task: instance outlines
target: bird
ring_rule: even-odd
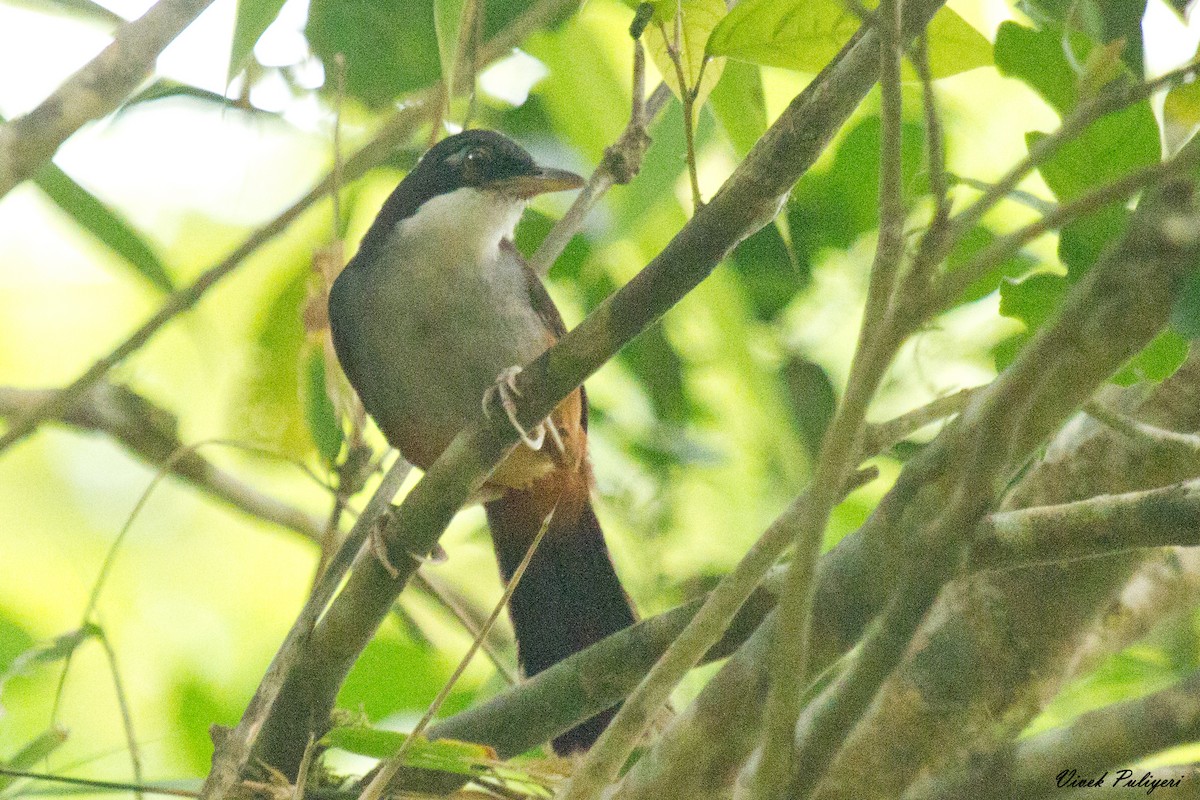
[[[565,334],[565,325],[546,288],[513,244],[514,230],[530,198],[542,193],[580,188],[585,182],[573,172],[538,165],[526,150],[503,134],[485,129],[471,129],[447,137],[428,149],[388,198],[329,292],[329,318],[334,348],[346,376],[389,443],[414,465],[427,470],[461,429],[480,413],[501,405],[522,439],[485,482],[482,499],[502,579],[508,582],[548,518],[548,528],[508,601],[522,673],[530,677],[636,621],[636,612],[617,575],[591,500],[592,475],[587,453],[587,398],[582,385],[564,399],[538,427],[526,431],[514,416],[515,375]],[[555,737],[551,745],[558,755],[587,750],[612,719],[616,706]]]

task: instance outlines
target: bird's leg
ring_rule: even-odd
[[[391,505],[372,524],[368,534],[368,545],[372,553],[380,562],[389,575],[394,579],[398,578],[400,572],[392,563],[388,555],[386,543],[383,536],[384,531],[396,511],[396,506]]]
[[[549,432],[551,440],[554,444],[560,455],[566,455],[566,449],[559,431],[553,420],[547,420],[544,424]]]
[[[493,384],[483,393],[482,406],[485,416],[490,419],[491,415],[490,406],[494,397],[498,398],[510,423],[518,433],[522,442],[534,451],[540,450],[545,440],[546,422],[540,423],[530,431],[524,429],[517,418],[515,398],[522,396],[515,383],[515,378],[522,371],[519,366],[514,365],[501,371]],[[558,439],[556,430],[551,437]]]
[[[394,581],[400,576],[400,572],[390,560],[387,550],[387,544],[384,538],[384,532],[397,512],[398,506],[390,505],[375,521],[370,528],[367,539],[368,546],[372,554],[377,558]],[[442,563],[447,560],[448,556],[440,544],[436,544],[428,556],[423,554],[410,552],[410,556],[419,563]]]

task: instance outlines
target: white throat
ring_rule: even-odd
[[[511,240],[516,226],[526,205],[525,199],[474,188],[463,188],[431,198],[424,203],[415,214],[398,222],[393,235],[403,247],[435,247],[447,261],[462,258],[485,264],[494,262],[501,240]]]

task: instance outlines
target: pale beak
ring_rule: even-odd
[[[539,167],[534,173],[500,179],[487,183],[485,188],[524,198],[529,198],[539,194],[581,188],[586,183],[582,177],[569,171],[552,168]]]

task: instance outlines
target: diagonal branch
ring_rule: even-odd
[[[768,692],[761,754],[751,779],[751,795],[758,800],[780,797],[795,762],[795,730],[802,707],[802,694],[811,648],[816,583],[815,574],[827,520],[841,498],[839,489],[851,469],[869,405],[906,336],[923,320],[916,318],[900,320],[893,309],[900,289],[897,280],[904,257],[904,225],[906,214],[902,189],[902,121],[901,67],[906,21],[911,28],[913,18],[902,21],[903,0],[884,0],[874,18],[879,40],[878,68],[882,104],[879,188],[880,224],[861,325],[844,398],[825,437],[810,485],[811,503],[796,523],[795,552],[787,573],[770,659],[771,682]]]
[[[799,767],[793,773],[793,797],[807,797],[815,788],[815,778],[824,774],[888,676],[900,662],[917,627],[941,590],[961,564],[972,530],[997,500],[1006,483],[1039,443],[1091,396],[1097,386],[1162,330],[1182,280],[1200,255],[1200,239],[1189,228],[1197,218],[1196,187],[1189,179],[1164,183],[1143,199],[1125,237],[1101,259],[1069,295],[1057,320],[1041,331],[1008,369],[973,400],[957,421],[905,469],[897,483],[872,516],[876,538],[904,551],[915,546],[900,562],[899,587],[849,670],[814,702],[801,726]],[[1192,166],[1200,156],[1200,145],[1193,144],[1186,158]]]
[[[0,197],[37,172],[69,137],[85,124],[110,114],[151,74],[158,56],[172,40],[210,5],[213,0],[160,0],[141,17],[120,27],[109,45],[91,61],[74,74],[34,110],[0,127]]]
[[[1173,746],[1194,742],[1200,735],[1200,672],[1195,672],[1171,687],[1140,698],[1119,703],[1086,713],[1070,724],[1020,741],[1009,751],[995,754],[993,758],[979,758],[961,768],[924,780],[904,795],[905,800],[932,800],[945,797],[1005,798],[1049,796],[1060,788],[1059,777],[1095,778],[1105,771],[1126,765]],[[1121,771],[1110,775],[1106,788],[1131,787],[1147,772],[1142,770]],[[1167,781],[1182,778],[1178,770],[1154,769],[1152,779]],[[1169,792],[1170,784],[1158,783]]]

